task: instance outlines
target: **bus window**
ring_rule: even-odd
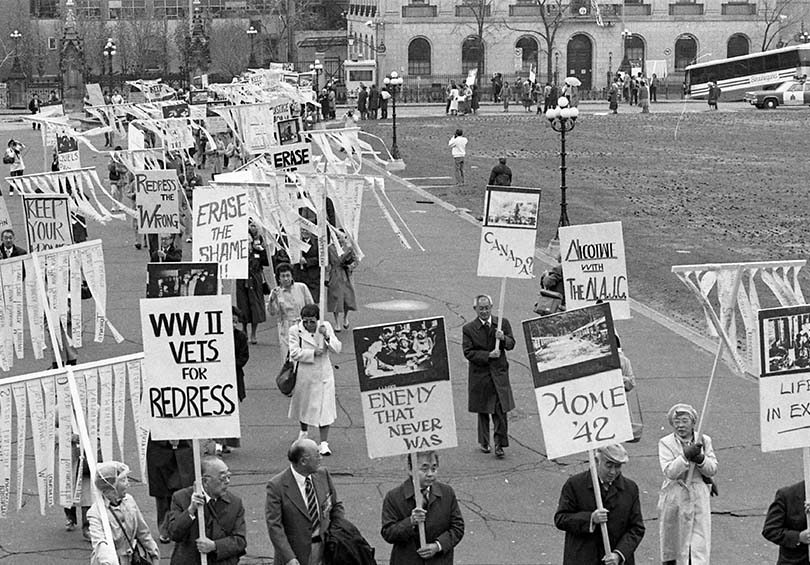
[[[784,69],[797,68],[800,64],[800,59],[798,51],[788,51],[790,52],[778,53],[778,69]]]
[[[764,72],[769,72],[777,70],[780,68],[780,58],[778,53],[764,55],[763,60]]]
[[[749,73],[753,75],[758,74],[765,72],[765,68],[763,64],[764,62],[764,57],[756,57],[749,59]]]

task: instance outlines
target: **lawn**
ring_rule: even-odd
[[[754,110],[684,113],[597,115],[585,113],[566,137],[569,216],[573,224],[622,220],[628,257],[630,296],[700,330],[706,329],[698,303],[670,271],[671,265],[806,258],[810,240],[807,143],[810,111],[802,108],[771,111]],[[457,206],[467,208],[479,217],[490,169],[503,155],[514,172],[513,185],[543,188],[538,242],[547,242],[554,234],[559,214],[559,136],[541,116],[515,113],[506,115],[398,119],[398,146],[407,165],[402,177],[428,177],[453,176],[453,162],[446,143],[458,126],[469,139],[467,185],[458,189],[451,180],[429,181],[429,185],[448,184],[427,190]],[[390,140],[390,123],[362,122],[363,129]],[[801,285],[808,290],[807,271]]]

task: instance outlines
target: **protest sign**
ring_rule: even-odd
[[[537,221],[540,196],[540,189],[494,186],[488,186],[486,191],[484,219],[481,236],[477,275],[482,276],[517,278],[533,278],[534,257]]]
[[[190,116],[189,105],[184,102],[177,102],[163,105],[161,109],[163,118],[165,119],[170,118],[186,118]]]
[[[40,251],[62,247],[73,243],[73,239],[68,200],[69,196],[65,194],[40,194],[34,195],[22,194],[28,246],[30,252]]]
[[[133,170],[135,179],[136,208],[138,223],[138,232],[144,234],[171,234],[180,232],[179,203],[179,195],[180,185],[176,170],[172,169],[161,170],[156,169],[152,170]]]
[[[358,328],[353,331],[368,452],[371,458],[396,455],[434,449],[457,447],[456,429],[443,317],[437,317]]]
[[[609,304],[600,304],[525,321],[523,325],[547,455],[551,459],[595,449],[601,446],[631,440],[633,435]]]
[[[104,106],[105,104],[104,98],[99,84],[95,83],[90,84],[86,84],[85,87],[87,92],[89,105],[94,106]]]
[[[196,90],[190,92],[189,116],[193,119],[197,120],[201,120],[205,119],[207,112],[207,106],[208,92],[205,90]]]
[[[147,263],[147,281],[146,298],[158,298],[188,296],[213,295],[218,294],[218,265],[214,263],[174,262],[169,263],[162,262],[158,263]]]
[[[12,229],[12,225],[8,211],[4,196],[0,194],[0,231],[7,229]]]
[[[276,123],[278,144],[283,146],[296,145],[302,143],[303,139],[301,133],[303,129],[301,119],[297,117],[278,121]]]
[[[248,258],[252,248],[252,244],[248,231],[248,198],[246,190],[232,187],[217,187],[195,190],[195,209],[193,229],[193,261],[218,263],[220,270],[220,276],[224,279],[246,279],[248,275]]]
[[[621,222],[609,222],[605,223],[559,227],[560,248],[565,286],[566,303],[571,308],[577,308],[593,304],[600,300],[611,304],[613,319],[631,319],[630,311],[625,251]]]
[[[140,304],[144,353],[143,371],[145,416],[150,420],[152,440],[191,439],[205,439],[213,437],[239,437],[239,403],[237,395],[232,327],[231,297],[224,295],[152,299],[141,299]]]
[[[286,145],[281,147],[273,147],[265,157],[268,163],[277,171],[285,171],[315,172],[312,162],[312,143],[305,142]]]
[[[59,168],[60,171],[81,169],[78,141],[75,137],[68,135],[64,135],[57,133],[56,138],[57,155]]]
[[[810,447],[810,305],[795,306],[760,310],[758,314],[761,376],[759,380],[761,448],[763,452]]]

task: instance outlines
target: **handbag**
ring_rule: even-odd
[[[533,310],[534,312],[542,316],[553,314],[564,309],[562,305],[563,296],[557,292],[540,288],[537,297]]]
[[[264,280],[263,279],[261,284],[263,296],[267,296],[271,294],[271,289],[268,283]]]
[[[117,522],[132,551],[130,558],[130,565],[152,565],[152,561],[148,553],[137,538],[135,539],[134,544],[127,534],[124,526],[118,517],[115,512],[110,512]]]
[[[288,397],[291,397],[295,388],[297,376],[298,363],[292,360],[288,352],[286,359],[279,373],[276,378],[276,383],[278,388],[281,393]],[[301,338],[299,333],[299,348],[301,344]]]

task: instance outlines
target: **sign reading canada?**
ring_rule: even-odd
[[[151,435],[154,440],[190,439],[204,439],[212,437],[239,437],[239,406],[236,381],[230,296],[216,295],[210,296],[142,299],[140,304],[144,353],[144,406],[151,420]]]

